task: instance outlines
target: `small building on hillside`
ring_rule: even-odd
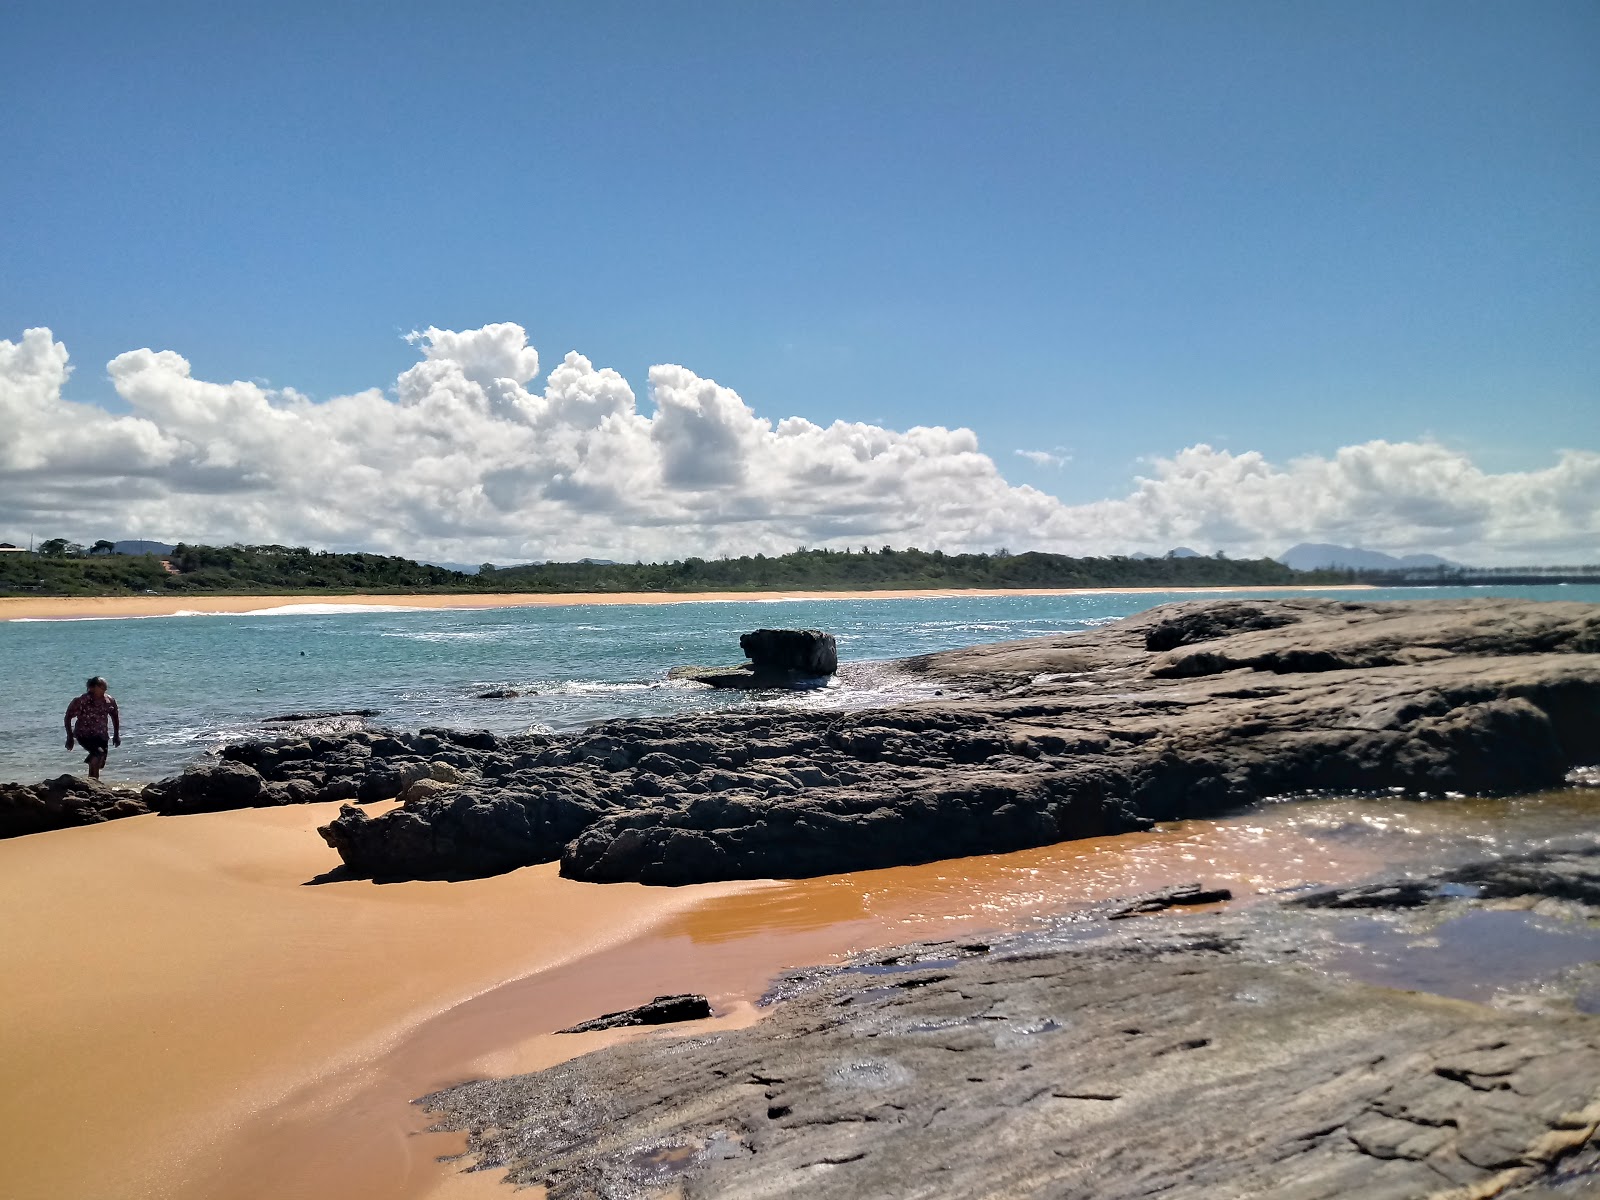
[[[25,554],[31,552],[24,548],[18,547],[10,543],[0,542],[0,553],[21,553]]]

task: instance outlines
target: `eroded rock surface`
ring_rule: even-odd
[[[545,1185],[552,1200],[613,1200],[680,1195],[719,1200],[884,1196],[954,1200],[1038,1197],[1306,1200],[1463,1200],[1504,1195],[1578,1197],[1600,1193],[1600,1019],[1551,1000],[1537,1008],[1495,1007],[1372,985],[1326,971],[1310,947],[1368,916],[1274,907],[1219,915],[1104,923],[1081,919],[980,944],[927,943],[785,978],[774,1013],[748,1029],[613,1045],[538,1074],[468,1084],[423,1098],[442,1128],[466,1132],[476,1165],[507,1168],[510,1183]],[[1600,878],[1600,856],[1584,854],[1480,864],[1482,877],[1519,878],[1529,895],[1559,900],[1574,878]],[[1440,908],[1495,904],[1495,900],[1437,896]]]
[[[390,879],[488,873],[560,858],[564,875],[585,880],[676,884],[735,878],[816,875],[1014,849],[1144,828],[1154,821],[1212,815],[1273,795],[1394,789],[1414,794],[1527,792],[1560,785],[1570,769],[1600,761],[1600,606],[1496,600],[1369,603],[1295,599],[1276,601],[1198,601],[1167,605],[1089,633],[970,648],[905,661],[901,668],[947,688],[951,696],[868,712],[776,710],[604,723],[581,735],[525,740],[480,781],[372,820],[352,806],[322,831],[352,872]]]

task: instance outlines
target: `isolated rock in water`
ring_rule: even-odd
[[[1308,793],[1394,790],[1413,795],[1530,792],[1562,786],[1568,770],[1600,760],[1600,605],[1499,600],[1364,603],[1300,598],[1276,601],[1197,601],[1165,606],[1089,632],[968,648],[904,660],[896,668],[944,690],[935,698],[871,711],[767,709],[612,722],[491,755],[495,767],[457,793],[409,805],[403,827],[389,816],[341,826],[337,844],[352,872],[390,877],[442,877],[560,859],[563,875],[588,881],[678,884],[736,878],[801,877],[999,852],[1142,829],[1157,821],[1213,816],[1269,797]]]
[[[690,680],[723,689],[761,690],[815,687],[836,673],[838,666],[836,643],[833,635],[816,630],[787,630],[761,629],[740,636],[740,647],[750,661],[735,666],[719,667],[682,666],[670,670],[669,678]]]
[[[1176,907],[1198,906],[1229,901],[1234,897],[1228,888],[1205,889],[1199,882],[1189,884],[1126,898],[1118,906],[1107,913],[1107,919],[1114,920],[1155,913]]]
[[[628,1027],[661,1025],[709,1018],[713,1014],[706,996],[690,994],[658,996],[648,1003],[629,1009],[603,1015],[556,1032],[570,1034]]]
[[[136,791],[69,774],[32,785],[0,783],[0,839],[76,826],[94,824],[127,816],[147,814],[151,811]]]
[[[834,635],[817,630],[759,629],[741,636],[739,646],[756,671],[788,671],[799,675],[828,676],[835,674],[838,668],[837,647]]]
[[[517,689],[507,688],[488,690],[477,694],[475,698],[481,700],[514,699],[524,694]]]

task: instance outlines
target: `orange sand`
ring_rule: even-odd
[[[153,816],[0,841],[0,977],[6,981],[0,1037],[0,1194],[11,1200],[169,1196],[177,1190],[190,1157],[226,1139],[250,1114],[331,1073],[378,1054],[417,1022],[499,984],[600,949],[728,887],[673,890],[579,884],[557,878],[555,865],[467,883],[421,883],[384,887],[356,881],[304,886],[338,861],[313,830],[336,813],[337,804],[166,818]]]
[[[903,590],[664,593],[472,594],[383,594],[331,595],[303,593],[274,596],[182,595],[87,597],[0,597],[0,620],[159,616],[184,612],[237,613],[302,604],[395,605],[431,609],[476,609],[509,607],[656,604],[790,600],[897,599],[952,597],[1082,595],[1160,592],[1203,594],[1264,591],[1283,592],[1369,589],[1370,585],[1282,586],[1278,587],[1022,589],[925,589]]]

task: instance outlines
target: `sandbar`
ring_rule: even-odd
[[[490,609],[494,608],[841,600],[872,600],[1140,594],[1221,594],[1247,592],[1313,592],[1370,590],[1372,584],[1284,585],[1265,587],[1152,588],[1131,587],[994,589],[785,590],[781,591],[558,593],[403,593],[246,595],[54,596],[0,597],[0,621],[170,616],[186,613],[237,614],[310,605],[432,609]]]

